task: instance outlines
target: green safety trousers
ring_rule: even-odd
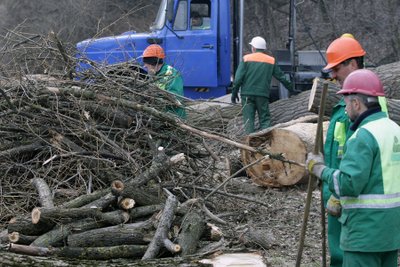
[[[244,125],[246,134],[249,134],[255,131],[255,114],[257,113],[258,115],[260,130],[268,128],[270,125],[269,99],[269,98],[265,97],[255,96],[242,96],[242,112]]]
[[[393,251],[385,252],[360,252],[344,251],[343,267],[397,267],[398,249]]]
[[[328,246],[330,254],[330,267],[342,267],[343,257],[343,252],[340,248],[340,240],[341,224],[338,220],[338,217],[335,217],[329,214],[328,215],[328,227],[327,231],[328,235]],[[325,205],[326,207],[326,202]]]

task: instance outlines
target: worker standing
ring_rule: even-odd
[[[167,111],[171,112],[177,115],[182,118],[186,118],[186,112],[179,100],[179,96],[183,96],[184,93],[183,88],[183,80],[179,72],[173,67],[169,65],[164,62],[165,57],[165,53],[162,47],[156,44],[152,44],[147,47],[144,51],[142,56],[144,65],[147,70],[149,75],[156,77],[156,85],[162,89],[169,91],[175,95],[179,106],[168,106]]]
[[[343,267],[365,266],[372,267],[397,267],[398,250],[400,246],[400,177],[398,173],[400,169],[400,127],[386,116],[382,111],[377,97],[384,96],[383,86],[377,75],[369,70],[363,69],[353,71],[344,81],[342,88],[338,93],[344,96],[347,114],[352,122],[351,128],[354,132],[346,143],[342,160],[338,169],[325,166],[323,156],[309,153],[306,163],[308,170],[324,181],[339,198],[342,209],[340,219],[342,226],[340,241],[340,245],[343,251]]]
[[[266,41],[261,37],[257,36],[252,39],[250,43],[252,53],[244,56],[237,69],[235,76],[231,100],[233,104],[240,100],[238,96],[240,88],[240,91],[242,102],[242,111],[245,128],[245,132],[249,134],[255,131],[255,115],[257,112],[258,115],[260,130],[268,128],[270,125],[269,98],[271,81],[273,76],[277,79],[290,91],[292,91],[292,83],[285,78],[284,74],[276,63],[275,58],[266,54],[265,55],[266,45]]]
[[[353,35],[346,33],[332,42],[327,49],[326,54],[328,63],[323,70],[331,70],[331,77],[336,80],[341,87],[345,79],[349,74],[356,70],[364,68],[364,59],[365,51]],[[345,142],[352,133],[350,126],[351,123],[345,111],[345,103],[342,98],[333,108],[324,146],[324,155],[326,167],[334,168],[338,168],[342,159]],[[330,255],[330,267],[342,267],[343,252],[340,248],[340,240],[341,224],[338,219],[340,215],[340,204],[335,194],[330,191],[327,184],[323,184],[323,196],[324,204],[328,213],[328,244]],[[387,109],[384,97],[379,97],[383,111],[387,112]]]

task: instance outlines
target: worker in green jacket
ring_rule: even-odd
[[[255,131],[255,115],[257,112],[258,115],[260,130],[268,128],[270,125],[269,98],[270,94],[270,85],[273,76],[278,80],[290,91],[292,91],[292,83],[285,78],[284,74],[276,63],[275,58],[264,53],[266,49],[266,41],[261,37],[258,36],[253,38],[250,43],[252,53],[244,56],[242,61],[239,65],[235,75],[231,99],[232,103],[236,103],[239,99],[238,95],[240,91],[242,102],[242,111],[245,130],[247,134],[251,133]]]
[[[178,71],[173,67],[169,65],[164,62],[165,56],[164,51],[162,47],[156,44],[152,44],[147,47],[144,51],[142,56],[144,65],[150,75],[154,76],[157,78],[155,83],[158,87],[171,93],[176,96],[177,105],[172,105],[167,107],[167,111],[175,114],[181,118],[186,118],[186,114],[185,110],[182,106],[179,97],[184,95],[183,86],[183,81],[182,77]]]
[[[329,70],[332,78],[335,79],[341,87],[345,79],[349,74],[356,70],[364,68],[364,59],[365,51],[353,35],[346,33],[332,42],[327,49],[326,54],[328,63],[323,70]],[[326,167],[334,168],[339,168],[343,153],[344,146],[348,138],[353,132],[350,128],[351,123],[345,110],[345,103],[343,97],[334,107],[332,111],[329,125],[326,136],[324,147],[324,155]],[[328,244],[330,255],[330,267],[341,267],[343,259],[343,252],[340,248],[340,239],[341,225],[338,219],[340,215],[340,206],[339,201],[329,189],[328,185],[323,183],[323,200],[328,213]],[[386,100],[382,95],[379,99],[383,111],[387,112]]]
[[[306,163],[308,170],[324,181],[335,194],[339,197],[342,210],[339,220],[342,225],[340,240],[340,245],[343,252],[343,267],[367,266],[372,267],[397,267],[398,250],[400,246],[400,126],[388,118],[385,112],[381,111],[378,96],[384,96],[383,86],[378,76],[370,70],[362,69],[354,71],[348,75],[343,84],[342,89],[337,93],[344,96],[346,111],[352,123],[351,128],[354,132],[345,144],[342,160],[338,168],[331,168],[326,166],[322,155],[309,154]]]

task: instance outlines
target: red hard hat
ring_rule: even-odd
[[[165,54],[163,48],[160,46],[156,44],[151,44],[153,45],[150,45],[144,50],[143,55],[144,58],[149,57],[154,57],[158,58],[163,59],[165,58]]]
[[[324,68],[325,70],[330,69],[350,58],[364,56],[366,53],[358,41],[353,38],[346,37],[346,36],[338,38],[331,43],[326,51],[326,55],[328,63]]]
[[[338,91],[337,94],[350,94],[357,93],[372,96],[385,96],[384,91],[382,83],[378,76],[373,72],[369,70],[365,69],[361,69],[354,71],[349,74],[344,81],[343,85],[342,90]]]

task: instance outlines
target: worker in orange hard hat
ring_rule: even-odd
[[[354,133],[347,141],[342,160],[338,167],[328,167],[321,154],[308,153],[306,164],[307,169],[317,177],[324,181],[340,200],[342,211],[340,219],[342,226],[340,238],[340,246],[343,251],[343,265],[331,262],[331,266],[353,267],[357,266],[380,267],[398,267],[398,251],[400,247],[400,232],[397,228],[400,224],[400,188],[399,184],[400,154],[399,144],[400,136],[400,126],[388,118],[386,113],[382,112],[378,97],[384,96],[383,86],[378,76],[370,70],[360,69],[352,72],[345,79],[341,90],[337,94],[342,94],[346,105],[346,111],[352,123],[350,128]]]
[[[323,70],[330,70],[332,78],[336,79],[341,86],[348,75],[357,70],[364,68],[364,57],[366,53],[360,43],[356,40],[352,34],[346,33],[332,42],[327,49],[326,54],[328,63]],[[325,165],[331,168],[339,168],[340,163],[344,152],[344,145],[353,132],[350,128],[351,123],[345,109],[346,104],[342,98],[333,108],[324,146],[324,151]],[[323,198],[326,209],[328,213],[328,240],[330,255],[330,267],[337,267],[342,266],[343,256],[343,252],[340,246],[340,235],[342,226],[338,219],[341,212],[341,208],[337,196],[329,190],[328,184],[323,183]],[[384,97],[379,97],[383,111],[387,112],[386,103]]]
[[[177,115],[182,118],[186,118],[186,113],[181,102],[181,98],[178,97],[183,95],[183,81],[182,77],[178,71],[173,67],[165,63],[164,60],[166,56],[164,50],[160,45],[156,44],[150,44],[144,51],[142,57],[144,65],[148,72],[152,76],[156,76],[157,78],[155,82],[160,88],[168,91],[176,95],[178,106],[168,106],[167,110]]]

